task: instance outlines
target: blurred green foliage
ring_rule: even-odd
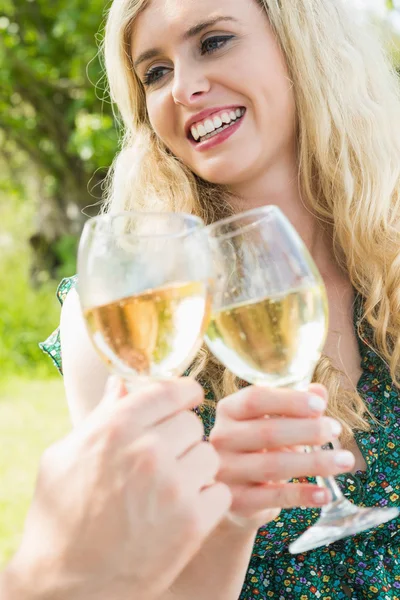
[[[0,128],[5,135],[5,149],[12,153],[13,143],[22,150],[37,167],[41,182],[42,199],[63,216],[52,226],[58,228],[57,234],[77,232],[82,221],[81,210],[101,198],[100,186],[117,148],[117,136],[97,46],[101,36],[102,21],[106,6],[104,0],[58,0],[50,2],[46,0],[3,0],[3,7],[0,13]]]
[[[38,342],[45,339],[56,326],[59,318],[59,308],[55,296],[55,284],[51,281],[44,281],[39,288],[32,287],[29,276],[30,260],[27,238],[33,218],[35,207],[33,202],[21,201],[17,193],[9,190],[6,201],[0,203],[0,261],[0,380],[6,378],[12,373],[29,377],[30,375],[45,376],[55,374],[55,370],[38,347]]]
[[[59,307],[55,296],[56,280],[75,273],[77,241],[86,216],[97,213],[104,178],[117,150],[117,130],[106,88],[104,75],[98,49],[107,6],[105,0],[12,0],[2,0],[0,10],[0,378],[8,377],[12,373],[45,376],[56,372],[50,361],[44,357],[37,344],[57,326],[59,319]]]

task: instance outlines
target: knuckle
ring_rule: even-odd
[[[239,485],[231,485],[230,489],[232,496],[232,509],[238,511],[242,511],[248,508],[249,502],[249,490],[245,486]]]
[[[186,411],[183,415],[184,427],[190,431],[194,438],[198,439],[202,439],[204,432],[204,428],[202,422],[195,412],[191,411]]]
[[[187,404],[186,400],[189,398],[199,405],[202,403],[204,396],[204,391],[198,382],[188,377],[176,380],[162,381],[153,384],[152,389],[153,395],[161,397],[173,408],[180,410],[183,406]]]
[[[309,389],[310,393],[318,395],[325,399],[327,402],[329,394],[326,386],[320,383],[312,383]]]
[[[186,392],[192,396],[197,397],[201,400],[204,396],[204,390],[201,384],[197,381],[190,375],[186,377],[181,377],[174,381],[172,381],[176,386],[181,388],[184,387],[186,388]]]
[[[283,462],[282,458],[280,454],[276,454],[272,457],[266,452],[262,472],[262,481],[273,481],[279,478],[281,478],[280,474],[283,468]]]
[[[133,459],[136,466],[136,469],[147,474],[147,475],[154,476],[158,474],[162,469],[163,455],[161,446],[158,442],[157,438],[150,437],[144,442],[133,447]]]
[[[223,449],[225,445],[229,438],[229,434],[227,433],[226,429],[222,427],[217,425],[212,430],[210,434],[210,441],[213,446],[217,449]]]
[[[278,505],[284,508],[287,507],[291,507],[300,506],[304,505],[305,498],[302,489],[295,485],[287,486],[278,492]]]
[[[127,397],[113,407],[112,408],[109,416],[107,417],[106,426],[108,422],[115,430],[116,435],[126,428],[128,422],[131,428],[132,424],[136,428],[137,424],[140,420],[142,409],[140,401],[137,397]]]
[[[262,423],[261,430],[261,435],[263,443],[265,448],[272,447],[279,445],[277,428],[274,425],[274,419],[267,419]]]
[[[168,403],[178,408],[180,407],[179,396],[176,392],[176,383],[173,381],[160,381],[153,384],[151,390],[154,396],[161,397]]]
[[[212,444],[205,442],[202,444],[212,460],[217,463],[220,464],[221,460],[220,455],[217,451],[213,446]]]
[[[319,419],[315,419],[313,424],[314,428],[314,444],[322,446],[330,439],[331,429],[325,418],[321,418]]]
[[[309,493],[310,487],[303,488],[305,487],[295,486],[295,490],[293,496],[288,489],[287,494],[287,498],[288,506],[305,506],[309,505]],[[294,498],[294,503],[292,502]]]
[[[250,386],[245,389],[243,396],[243,403],[245,412],[252,413],[258,409],[265,395],[266,391],[259,387],[254,386]]]
[[[216,504],[225,505],[227,509],[232,503],[233,499],[233,495],[230,486],[218,481],[213,486],[213,491],[215,495]]]
[[[218,470],[218,482],[228,483],[233,481],[231,480],[238,480],[239,478],[236,467],[235,463],[233,463],[231,455],[221,454],[220,457],[220,462]]]
[[[205,397],[205,393],[204,389],[199,382],[194,379],[190,377],[185,377],[184,380],[186,384],[190,389],[190,392],[192,396],[196,399],[197,397],[197,404],[199,405],[203,403]]]
[[[314,452],[315,456],[314,461],[315,474],[324,477],[328,477],[337,474],[339,468],[333,463],[333,458],[334,452],[325,450],[320,452]]]
[[[299,394],[299,392],[296,396],[292,394],[287,397],[286,403],[287,407],[287,411],[292,415],[308,414],[308,399],[306,394]]]
[[[219,454],[211,443],[203,442],[200,446],[200,452],[201,464],[206,466],[213,471],[217,473],[221,465],[221,459]]]
[[[170,476],[165,484],[163,493],[164,501],[168,506],[172,506],[177,507],[183,504],[184,496],[183,490],[182,486],[176,477],[172,477]]]
[[[122,432],[124,425],[124,420],[120,418],[119,413],[116,413],[108,422],[102,433],[102,439],[105,450],[115,445],[117,441],[121,438]]]
[[[327,460],[328,457],[326,452],[315,451],[308,455],[312,460],[312,464],[313,474],[317,474],[321,476],[330,475],[329,468]]]
[[[230,397],[226,397],[218,401],[218,402],[216,406],[216,413],[217,417],[220,415],[224,417],[225,416],[230,413],[229,412],[229,408],[231,403]]]

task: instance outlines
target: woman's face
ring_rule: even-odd
[[[136,20],[132,37],[132,57],[135,69],[145,89],[148,113],[153,129],[173,154],[180,159],[193,171],[207,181],[232,186],[245,183],[259,177],[267,170],[286,163],[294,154],[295,122],[294,99],[283,56],[273,34],[265,12],[255,0],[150,0],[149,4]]]

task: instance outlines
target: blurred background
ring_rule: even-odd
[[[117,150],[118,131],[113,116],[98,50],[101,42],[107,3],[102,0],[2,0],[0,11],[0,570],[17,547],[27,509],[32,495],[39,458],[46,446],[68,432],[70,426],[63,394],[62,381],[51,362],[37,346],[59,325],[59,306],[55,296],[58,281],[75,273],[76,247],[85,218],[98,213],[105,176]],[[400,3],[382,0],[348,0],[354,4],[354,16],[371,20],[385,39],[395,63],[400,68]]]

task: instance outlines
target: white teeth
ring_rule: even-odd
[[[202,124],[198,124],[200,125],[197,125],[197,129],[200,136],[201,137],[205,136],[207,132],[205,128]]]
[[[203,137],[200,141],[204,141],[212,137],[213,137],[224,130],[232,126],[233,123],[232,122],[229,124],[225,124],[221,127]]]
[[[213,118],[214,127],[217,129],[221,127],[222,125],[222,119],[218,116],[217,116]]]
[[[198,123],[192,126],[190,131],[194,140],[197,141],[205,141],[201,138],[207,139],[219,133],[236,122],[236,120],[240,118],[244,115],[245,111],[244,109],[238,108],[230,111],[226,111],[221,114],[207,119],[202,123]]]
[[[205,127],[207,133],[210,133],[214,131],[215,129],[213,122],[211,119],[207,119],[204,123],[204,127]]]
[[[197,128],[194,126],[192,126],[191,129],[191,133],[193,137],[195,140],[196,141],[200,138],[200,134],[198,132]]]

